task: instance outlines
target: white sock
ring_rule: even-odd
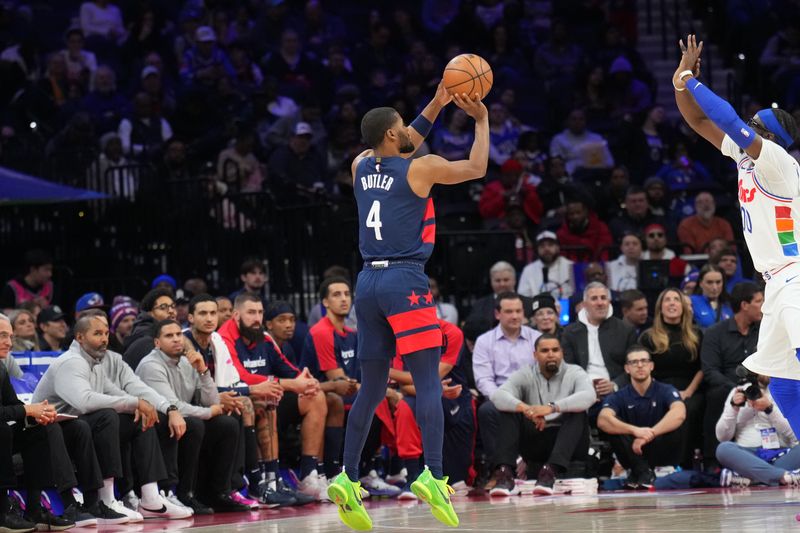
[[[160,508],[161,502],[157,482],[151,482],[141,486],[141,504],[147,508]]]
[[[115,500],[114,487],[114,477],[110,478],[103,479],[103,487],[100,488],[98,493],[100,500],[107,505],[109,505]]]

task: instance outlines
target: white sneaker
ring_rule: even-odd
[[[311,471],[308,475],[298,482],[297,489],[299,492],[319,500],[319,494],[321,489],[319,483],[319,475],[316,469]]]
[[[329,485],[329,481],[324,473],[318,475],[317,483],[320,490],[318,498],[320,502],[331,502],[330,498],[327,493],[327,489]]]
[[[723,468],[720,474],[720,487],[733,487],[746,488],[751,484],[751,480],[741,475],[736,472],[726,468]]]
[[[192,513],[188,509],[182,506],[180,508],[165,498],[166,497],[159,496],[160,508],[150,509],[143,506],[144,502],[140,501],[138,509],[140,514],[145,518],[168,519],[183,519],[191,517]]]
[[[404,466],[397,474],[386,476],[385,480],[387,483],[395,485],[403,486],[406,484],[407,480],[408,473],[406,468]]]
[[[133,511],[137,511],[139,503],[139,499],[135,492],[131,490],[126,494],[122,497],[121,501],[125,507]]]
[[[418,499],[416,495],[412,492],[409,490],[404,490],[398,495],[397,499],[400,501],[413,501]]]
[[[107,507],[112,510],[129,518],[130,523],[143,521],[143,515],[136,511],[127,508],[121,501],[117,500],[113,500],[110,504],[107,504]]]
[[[168,491],[165,495],[165,491],[161,490],[160,493],[161,497],[165,499],[176,506],[184,508],[188,511],[193,515],[195,510],[183,504],[177,497],[172,490]]]
[[[368,475],[360,479],[363,488],[367,490],[371,496],[379,496],[392,497],[397,496],[401,493],[402,489],[393,485],[388,484],[384,480],[380,478],[375,470],[370,470]]]
[[[462,480],[451,485],[454,490],[454,496],[467,496],[469,492],[470,488],[466,483],[466,482]]]

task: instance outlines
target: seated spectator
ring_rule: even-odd
[[[139,311],[132,301],[126,300],[122,300],[111,307],[109,312],[110,322],[110,326],[109,349],[118,353],[123,353],[125,340],[133,331],[135,321]]]
[[[300,360],[302,355],[302,349],[299,353],[293,348],[292,339],[296,336],[298,322],[294,307],[288,302],[279,300],[271,303],[265,313],[265,324],[267,332],[279,347],[290,363],[296,366],[300,364]],[[306,331],[302,336],[304,344],[308,332]]]
[[[12,352],[38,351],[41,350],[36,329],[36,319],[33,313],[24,309],[17,309],[11,311],[8,316],[13,329],[13,337]],[[12,377],[20,377],[15,372],[11,372]]]
[[[618,390],[620,386],[626,382],[626,376],[624,371],[625,353],[636,341],[634,329],[612,315],[611,302],[611,291],[600,282],[592,282],[586,285],[583,295],[584,306],[578,314],[578,321],[565,327],[561,341],[565,361],[571,364],[576,364],[586,370],[592,380],[598,399],[602,400],[608,395]]]
[[[536,339],[533,363],[526,364],[509,376],[505,383],[494,392],[491,399],[499,412],[497,440],[499,444],[494,458],[496,483],[489,493],[493,496],[508,496],[519,493],[514,483],[518,455],[527,463],[529,471],[537,472],[534,494],[553,495],[555,478],[566,473],[572,461],[585,461],[588,455],[589,441],[589,427],[586,410],[596,402],[596,396],[591,381],[585,371],[577,365],[565,363],[559,340],[553,335],[545,334]],[[538,469],[533,465],[541,465]]]
[[[559,318],[558,310],[555,299],[548,293],[542,293],[533,297],[532,307],[533,311],[532,324],[536,330],[544,334],[549,334],[554,336],[560,340],[563,330]]]
[[[177,316],[175,303],[172,291],[163,287],[159,287],[148,292],[142,299],[139,310],[139,314],[133,323],[131,332],[125,339],[123,343],[123,360],[133,369],[137,368],[140,360],[154,349],[153,332],[153,326],[158,322],[168,319],[174,320]]]
[[[301,371],[289,363],[272,338],[264,331],[263,324],[264,313],[261,298],[251,293],[244,292],[235,298],[233,318],[225,323],[219,332],[226,345],[231,356],[233,365],[238,371],[240,380],[249,385],[256,385],[274,379],[282,388],[283,394],[275,409],[267,410],[266,405],[260,402],[255,404],[259,444],[265,472],[264,485],[274,493],[278,491],[279,468],[278,459],[278,439],[274,438],[280,427],[301,423],[300,493],[313,499],[320,499],[326,490],[326,480],[319,480],[318,465],[323,450],[325,422],[327,414],[326,396],[321,392],[319,383],[306,367]],[[290,504],[298,502],[298,496],[287,487],[282,493],[289,496]]]
[[[548,292],[555,298],[568,298],[572,296],[575,290],[575,285],[573,269],[574,262],[562,256],[557,235],[550,231],[541,231],[536,238],[536,248],[538,259],[524,268],[520,277],[518,292],[524,296],[533,297],[543,292]]]
[[[78,484],[67,451],[61,426],[53,423],[56,419],[56,409],[46,401],[24,404],[17,396],[11,384],[6,365],[0,365],[0,443],[0,484],[2,488],[0,495],[0,528],[6,531],[63,530],[76,526],[75,521],[68,516],[62,517],[55,516],[49,509],[43,508],[41,501],[43,488],[52,486],[59,491],[69,492]],[[27,494],[24,517],[11,510],[11,503],[6,489],[19,489],[17,475],[12,459],[13,453],[21,453],[24,466],[24,485]],[[0,314],[0,359],[5,363],[10,354],[13,336],[11,321],[4,315]]]
[[[787,420],[773,401],[768,388],[769,376],[753,375],[757,382],[748,385],[758,388],[759,399],[748,399],[741,385],[733,388],[726,399],[722,415],[716,425],[716,435],[720,443],[715,454],[723,469],[720,474],[720,486],[725,487],[746,487],[753,483],[774,486],[778,485],[795,487],[800,485],[800,449],[796,438]]]
[[[474,138],[474,132],[473,128],[469,127],[467,114],[458,107],[451,107],[448,111],[446,127],[436,128],[432,136],[431,145],[433,152],[448,160],[453,161],[464,159],[468,159],[469,154]]]
[[[685,215],[693,214],[689,196],[690,191],[695,191],[706,184],[711,184],[713,180],[709,172],[702,163],[691,158],[686,142],[677,141],[671,148],[670,152],[672,160],[664,164],[656,175],[664,180],[668,188],[674,193],[675,202],[673,206],[674,210]]]
[[[530,363],[530,357],[534,350],[534,343],[541,333],[523,325],[524,316],[522,298],[513,292],[503,292],[497,296],[495,311],[495,316],[499,323],[497,327],[479,336],[476,341],[473,353],[472,367],[477,389],[487,399],[478,408],[478,418],[484,452],[491,461],[497,451],[497,441],[499,412],[490,399],[497,389],[518,369]]]
[[[127,36],[120,9],[115,5],[106,0],[92,0],[94,1],[82,3],[80,7],[80,27],[84,34],[87,38],[94,37],[98,38],[100,42],[108,42],[115,45],[121,44]]]
[[[584,111],[580,109],[573,109],[568,116],[566,123],[566,129],[552,138],[550,146],[550,157],[560,157],[564,159],[567,173],[573,175],[578,168],[611,168],[614,164],[614,160],[609,150],[607,141],[600,135],[586,129],[586,116]]]
[[[517,120],[511,116],[507,108],[503,103],[498,101],[491,104],[489,108],[490,146],[489,155],[490,161],[499,166],[503,164],[512,157],[516,149],[521,130],[520,126]]]
[[[159,482],[161,489],[198,515],[227,511],[248,511],[249,507],[237,502],[233,497],[230,484],[235,464],[236,454],[230,452],[237,449],[240,433],[240,419],[223,415],[242,410],[242,401],[234,397],[235,392],[218,393],[214,380],[202,355],[196,352],[185,353],[184,340],[180,324],[174,320],[168,319],[157,322],[154,327],[154,350],[142,359],[136,370],[136,375],[170,403],[167,414],[160,414],[157,430],[164,462],[167,468],[167,478]],[[173,431],[168,422],[168,414],[176,409],[184,418],[186,426],[178,442],[173,437]],[[204,466],[201,478],[207,482],[201,488],[202,494],[196,492],[200,464]]]
[[[315,192],[321,193],[330,188],[330,181],[324,172],[325,166],[319,152],[312,143],[313,131],[310,124],[303,122],[297,122],[287,146],[279,146],[271,155],[268,164],[270,182],[277,194],[290,198]]]
[[[130,162],[123,154],[122,140],[116,132],[108,132],[101,137],[100,142],[101,153],[87,170],[87,185],[93,189],[102,191],[114,197],[135,201],[138,190],[138,181],[137,177],[128,166]]]
[[[644,111],[652,104],[653,96],[645,83],[635,78],[631,62],[623,56],[619,56],[612,63],[609,69],[609,90],[611,108],[610,117],[617,119],[629,120],[635,115]]]
[[[691,301],[694,312],[695,322],[702,328],[706,328],[714,324],[731,318],[734,313],[728,301],[728,297],[725,291],[722,270],[708,263],[699,271],[697,286],[694,293],[691,297]]]
[[[663,218],[655,216],[651,213],[647,198],[646,192],[640,187],[636,186],[631,186],[626,193],[625,200],[625,209],[624,213],[609,222],[609,227],[613,236],[616,241],[620,241],[624,235],[630,233],[643,236],[645,228],[652,224],[664,225]]]
[[[694,292],[697,286],[697,281],[699,277],[699,270],[692,270],[683,278],[680,284],[680,288],[683,293],[688,296],[691,296]]]
[[[484,220],[484,226],[491,229],[499,226],[501,221],[506,215],[507,208],[511,205],[521,205],[524,210],[528,224],[539,225],[543,212],[543,208],[535,187],[523,180],[523,169],[521,163],[515,159],[510,158],[503,163],[500,169],[500,178],[489,182],[482,191],[478,207],[481,216]]]
[[[75,322],[75,339],[67,352],[52,363],[42,377],[33,394],[33,402],[47,401],[60,413],[75,415],[90,427],[96,456],[95,463],[102,474],[102,482],[96,478],[91,481],[100,487],[99,496],[83,493],[88,512],[100,520],[106,517],[120,521],[142,521],[143,517],[177,519],[191,517],[191,510],[174,504],[159,494],[158,482],[167,476],[154,426],[159,412],[168,416],[171,433],[181,436],[187,426],[178,410],[169,410],[169,402],[141,381],[123,361],[119,354],[107,350],[108,332],[107,320],[102,311],[95,310]],[[135,510],[131,510],[115,498],[114,479],[120,480],[117,490],[125,496],[132,490],[135,478],[141,483],[141,497]],[[73,432],[84,426],[72,420],[70,428],[64,427],[65,439],[69,442]],[[90,442],[82,445],[89,449],[93,448]],[[122,459],[132,453],[132,461]],[[136,477],[130,468],[135,463]],[[83,449],[69,451],[77,455]]]
[[[174,113],[176,106],[175,97],[171,88],[165,85],[165,81],[163,78],[162,69],[152,65],[147,65],[142,70],[140,76],[142,92],[146,93],[150,98],[154,114],[170,116]]]
[[[445,300],[441,295],[439,282],[436,278],[429,276],[429,287],[435,303],[436,305],[437,318],[457,325],[459,322],[458,318],[459,316],[457,308],[451,303]]]
[[[710,241],[716,238],[720,238],[730,242],[734,240],[733,231],[729,222],[715,215],[715,201],[713,195],[707,192],[699,192],[695,198],[694,203],[696,214],[683,219],[678,226],[678,238],[681,243],[689,245],[694,253],[702,253]]]
[[[496,310],[499,296],[504,293],[513,292],[516,284],[516,272],[510,263],[503,261],[499,261],[491,267],[489,272],[492,294],[484,296],[474,301],[464,325],[472,324],[484,332],[494,327],[497,322]],[[529,305],[530,301],[529,297],[521,297],[525,316],[529,317],[532,312]]]
[[[111,68],[105,65],[100,65],[97,69],[94,80],[94,89],[84,96],[79,108],[88,113],[94,123],[95,131],[101,135],[107,132],[116,130],[122,117],[122,111],[128,106],[128,101],[117,90],[117,76]]]
[[[605,399],[598,418],[598,429],[607,433],[617,459],[629,472],[625,486],[629,489],[650,489],[656,479],[652,469],[659,466],[674,466],[680,461],[684,432],[683,424],[686,417],[686,409],[679,393],[673,386],[652,379],[653,361],[648,350],[640,345],[632,345],[626,352],[625,371],[630,377],[631,383]]]
[[[669,143],[667,117],[663,106],[656,104],[651,105],[640,114],[638,119],[634,117],[636,128],[629,132],[631,136],[627,138],[630,157],[630,164],[633,174],[640,178],[654,176],[666,161]],[[660,183],[665,193],[665,187],[663,181],[659,179]],[[650,178],[644,181],[646,185]]]
[[[264,71],[278,80],[279,88],[291,94],[302,94],[308,92],[313,88],[320,71],[320,65],[312,54],[303,50],[303,43],[297,31],[291,28],[284,28],[281,34],[278,48],[275,52],[271,53],[262,60]]]
[[[622,253],[613,261],[609,262],[606,266],[609,280],[609,286],[611,290],[620,292],[638,287],[638,277],[639,263],[642,253],[642,244],[640,238],[635,234],[627,234],[622,238],[620,247]]]
[[[37,317],[37,326],[39,330],[38,342],[41,349],[47,351],[62,352],[69,347],[67,339],[68,329],[65,319],[65,315],[59,306],[51,306],[43,308]]]
[[[120,122],[117,131],[122,142],[123,150],[125,154],[144,157],[158,153],[163,147],[165,142],[172,137],[173,131],[168,121],[153,110],[151,97],[146,93],[140,92],[135,95],[133,103],[133,115],[129,118],[123,118]]]
[[[527,181],[537,187],[541,182],[545,173],[548,160],[547,148],[543,146],[542,135],[538,130],[529,130],[520,135],[516,152],[514,154],[514,158],[521,162]]]
[[[53,260],[49,254],[41,250],[30,250],[24,254],[23,263],[24,270],[21,275],[10,280],[4,286],[0,295],[0,309],[7,312],[19,307],[23,302],[33,301],[41,307],[50,306],[53,296],[53,284],[51,280],[53,272]]]
[[[575,198],[568,201],[566,208],[566,215],[563,223],[556,233],[565,257],[573,261],[581,261],[598,259],[607,260],[608,256],[607,248],[613,244],[612,236],[607,225],[599,219],[595,213],[590,210],[585,200]]]
[[[269,108],[270,112],[280,117],[271,125],[266,133],[266,148],[272,151],[282,146],[287,146],[292,138],[296,133],[298,124],[304,122],[311,127],[311,144],[320,154],[325,152],[324,148],[327,143],[327,130],[322,118],[322,112],[319,101],[312,97],[306,97],[298,110],[292,100],[275,94],[275,102],[270,103]],[[281,108],[290,108],[285,110]]]
[[[703,379],[703,373],[701,369],[700,352],[702,333],[693,323],[693,315],[690,302],[678,289],[670,288],[661,292],[656,302],[653,326],[641,335],[640,342],[652,355],[654,366],[652,376],[660,382],[675,386],[686,406],[686,441],[680,461],[682,466],[687,469],[692,468],[693,457],[692,450],[702,448],[702,437],[703,415],[705,408],[705,394],[701,387]]]
[[[256,295],[261,300],[263,308],[267,310],[269,302],[269,277],[264,260],[253,257],[244,260],[240,268],[240,279],[243,285],[240,289],[230,294],[228,298],[233,302],[241,293],[248,293]]]
[[[643,188],[646,192],[648,203],[652,214],[663,218],[668,221],[669,228],[677,228],[677,221],[683,218],[684,214],[677,212],[674,208],[674,203],[670,195],[664,180],[656,176],[651,176],[644,181]]]
[[[565,169],[564,159],[560,157],[550,157],[547,161],[545,173],[542,177],[542,181],[537,185],[537,190],[545,211],[545,224],[549,227],[559,225],[564,218],[567,203],[579,194],[579,187]]]
[[[604,220],[612,220],[620,216],[624,213],[626,204],[626,195],[630,185],[630,174],[627,168],[623,164],[613,168],[607,183],[603,184],[601,189],[597,190],[597,199],[596,204],[600,210],[599,216]]]
[[[257,158],[253,152],[255,145],[255,138],[252,132],[242,128],[237,133],[235,140],[232,145],[222,150],[217,157],[217,180],[224,183],[230,193],[241,192],[245,193],[254,192],[260,192],[263,188],[263,184],[266,178],[266,168]]]
[[[714,457],[718,442],[715,437],[714,428],[723,410],[725,399],[739,380],[735,370],[746,357],[756,352],[764,297],[763,290],[753,283],[745,282],[737,285],[731,293],[731,305],[735,315],[710,327],[705,331],[701,351],[701,359],[706,389],[706,412],[704,416],[704,428],[705,444],[703,453],[706,460]]]
[[[709,262],[719,268],[723,272],[725,283],[725,292],[730,293],[735,285],[741,282],[746,281],[742,275],[737,253],[732,248],[726,248],[709,258]]]
[[[669,260],[673,259],[677,256],[674,251],[666,247],[667,239],[666,230],[665,226],[659,223],[652,223],[644,228],[645,246],[645,250],[642,255],[642,260]]]
[[[444,416],[443,467],[444,474],[457,494],[466,492],[474,451],[476,427],[472,395],[469,391],[465,361],[462,350],[464,335],[458,327],[443,320],[439,320],[443,338],[443,343],[438,370],[442,381],[442,404]],[[423,470],[422,457],[422,436],[416,416],[416,391],[410,371],[404,365],[403,358],[398,354],[394,359],[390,377],[399,383],[403,398],[396,405],[395,420],[398,454],[406,470],[406,484],[399,499],[417,499],[409,487]]]
[[[66,42],[67,48],[60,51],[60,53],[64,59],[67,67],[67,78],[69,84],[80,86],[82,89],[81,93],[88,93],[90,89],[94,89],[96,71],[97,71],[97,61],[94,53],[83,49],[84,45],[84,32],[79,28],[70,28],[66,34]]]
[[[217,329],[225,322],[232,317],[233,311],[233,304],[230,298],[226,296],[217,296],[215,299],[218,305],[218,324]]]
[[[226,53],[216,45],[216,36],[212,28],[205,26],[198,26],[195,32],[195,44],[184,53],[180,67],[180,74],[183,84],[212,87],[223,77],[234,79],[236,73]]]
[[[351,280],[351,275],[348,269],[339,265],[333,265],[325,269],[322,275],[322,281],[331,277],[341,277],[347,280]],[[320,319],[326,315],[327,311],[321,301],[312,306],[308,313],[308,326],[313,327]],[[350,329],[357,330],[357,323],[355,315],[355,307],[353,304],[351,311],[346,319],[345,323]]]
[[[619,301],[622,313],[622,319],[625,324],[634,329],[634,330],[637,339],[640,335],[649,325],[649,315],[648,302],[645,294],[637,289],[628,289],[621,293]]]

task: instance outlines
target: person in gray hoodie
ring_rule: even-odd
[[[566,471],[571,460],[581,460],[587,458],[589,443],[589,428],[586,410],[596,402],[596,394],[588,374],[578,365],[565,363],[560,342],[555,335],[545,334],[537,339],[534,346],[534,362],[515,371],[504,384],[492,394],[491,400],[500,412],[499,428],[495,464],[499,465],[495,475],[497,482],[490,494],[494,496],[515,495],[514,465],[519,454],[529,465],[540,463],[534,494],[552,495],[556,475]]]
[[[107,317],[100,309],[79,318],[75,326],[75,339],[67,350],[51,364],[39,382],[33,396],[32,402],[37,403],[46,400],[61,414],[75,415],[89,424],[92,431],[94,448],[102,472],[103,486],[99,491],[99,498],[107,508],[133,521],[141,521],[143,516],[165,518],[188,518],[192,510],[178,507],[159,494],[157,482],[167,476],[154,424],[158,422],[157,411],[168,415],[170,427],[178,439],[186,431],[186,425],[180,412],[154,390],[142,382],[124,362],[121,355],[107,350],[109,331]],[[125,486],[120,486],[120,493],[127,494],[133,487],[133,472],[123,472],[123,460],[131,452],[141,484],[141,499],[133,511],[114,498],[114,478],[124,478]]]

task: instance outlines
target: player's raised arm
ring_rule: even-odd
[[[703,47],[703,42],[697,43],[695,35],[688,35],[685,48],[681,40],[683,52],[680,64],[673,79],[677,106],[691,128],[719,149],[726,134],[743,150],[755,160],[760,155],[762,143],[760,135],[741,119],[731,105],[712,91],[698,80],[700,55]]]
[[[484,177],[487,171],[490,141],[489,134],[488,111],[478,96],[454,95],[453,101],[470,116],[475,119],[475,133],[473,143],[468,160],[449,161],[439,156],[431,154],[415,160],[410,168],[409,177],[412,181],[421,182],[430,187],[436,183],[450,185]],[[424,192],[426,196],[428,191],[421,191],[414,187],[417,193]]]
[[[429,103],[422,111],[419,116],[410,123],[408,129],[409,138],[414,146],[414,151],[400,155],[405,158],[412,157],[429,133],[440,112],[452,99],[452,98],[445,88],[441,80],[433,98]]]

